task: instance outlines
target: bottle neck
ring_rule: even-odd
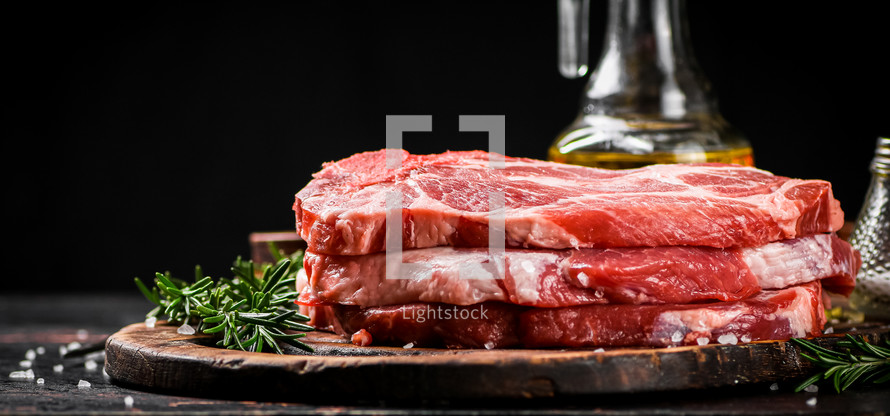
[[[716,103],[709,95],[708,82],[694,60],[686,17],[684,0],[610,0],[608,23],[602,56],[590,79],[582,105],[585,114],[599,114],[615,116],[632,116],[674,119],[695,118],[705,115],[717,116]]]

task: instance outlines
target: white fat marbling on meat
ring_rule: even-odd
[[[812,304],[813,300],[810,292],[805,289],[799,288],[792,288],[796,293],[794,300],[787,308],[781,309],[776,311],[777,317],[788,319],[790,329],[793,337],[804,337],[814,326],[812,310],[813,311]]]
[[[761,287],[765,289],[777,289],[808,282],[832,275],[832,264],[833,254],[830,235],[824,234],[782,242],[773,243],[758,247],[741,249],[743,260],[758,279]],[[843,262],[840,266],[841,270],[850,270],[850,265]]]
[[[559,259],[558,254],[544,253],[524,253],[515,251],[511,252],[509,264],[507,266],[515,285],[516,291],[517,302],[523,304],[535,304],[538,300],[540,296],[539,282],[541,281],[540,276],[548,265],[555,265]]]

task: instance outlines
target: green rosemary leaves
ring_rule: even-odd
[[[864,341],[860,335],[858,339],[847,333],[846,339],[838,342],[838,346],[847,350],[843,351],[834,351],[819,346],[807,340],[794,338],[790,340],[811,354],[801,352],[801,355],[825,370],[803,381],[795,390],[799,392],[814,383],[831,378],[835,390],[839,393],[856,383],[862,383],[871,382],[877,384],[890,381],[890,347],[890,342],[885,341],[886,347],[870,344]]]
[[[279,341],[307,351],[313,351],[310,346],[298,340],[314,327],[304,324],[309,318],[298,313],[294,306],[294,301],[299,294],[295,290],[296,275],[302,264],[302,251],[287,257],[278,255],[275,264],[264,264],[260,266],[261,276],[253,261],[244,261],[238,256],[231,269],[235,277],[215,280],[208,276],[204,276],[200,266],[195,267],[195,281],[191,283],[172,277],[169,273],[157,273],[151,290],[138,278],[134,279],[136,285],[146,298],[157,306],[147,314],[147,318],[155,318],[160,314],[166,315],[169,322],[191,325],[197,325],[197,330],[207,334],[216,334],[220,338],[217,345],[225,348],[256,352],[270,349],[282,355]],[[272,253],[279,253],[275,246],[270,246]]]

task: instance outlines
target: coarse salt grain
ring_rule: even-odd
[[[29,370],[19,371],[14,371],[9,374],[9,378],[16,379],[33,379],[34,377],[34,373],[32,369],[27,369]]]
[[[28,349],[25,354],[25,358],[32,361],[36,359],[36,352],[32,349]]]
[[[145,326],[149,328],[154,328],[157,321],[157,318],[155,317],[149,317],[145,319]]]
[[[403,346],[404,349],[410,349],[414,347],[414,343],[408,343]]]
[[[91,360],[87,360],[86,362],[85,360],[84,366],[88,371],[92,371],[96,369],[97,368],[97,364],[95,361]]]
[[[194,328],[187,324],[184,324],[177,329],[177,333],[185,335],[191,335],[195,334],[195,328]]]
[[[823,331],[824,334],[832,334],[834,332],[834,328],[832,327],[830,327]]]
[[[737,344],[738,340],[738,338],[733,334],[725,334],[718,337],[718,343],[723,344],[729,344],[733,345]]]
[[[28,360],[23,360],[19,362],[19,366],[23,368],[31,368],[32,364],[32,362]]]
[[[603,348],[598,348],[593,351],[593,352],[598,353],[605,352],[605,349]]]
[[[36,351],[38,355],[44,355],[46,351],[45,347],[41,346],[37,347]]]
[[[684,335],[679,331],[675,331],[671,336],[671,341],[675,343],[678,343],[682,341],[684,337]]]
[[[816,397],[812,397],[806,401],[806,404],[809,406],[815,406],[817,403],[817,399]]]
[[[90,388],[91,386],[91,385],[88,381],[84,380],[79,380],[78,384],[77,385],[78,388]]]
[[[697,338],[696,341],[698,345],[707,345],[709,342],[709,338],[705,337],[699,337],[701,338]]]
[[[61,345],[60,347],[59,345],[59,355],[63,357],[68,353],[68,350],[66,346],[65,345]]]
[[[747,343],[751,342],[752,339],[751,336],[746,334],[747,335],[742,335],[740,339],[742,343]]]
[[[38,378],[36,381],[37,384],[41,384],[41,385],[45,383],[45,380],[42,378]]]
[[[494,342],[489,341],[489,342],[484,343],[484,347],[489,350],[494,348],[495,346]]]
[[[779,385],[776,383],[772,383],[769,388],[771,391],[775,391],[779,390]]]
[[[134,400],[133,397],[128,395],[124,399],[124,403],[126,408],[132,408],[134,404]]]
[[[804,389],[807,392],[813,393],[818,392],[818,386],[814,385],[816,384],[812,384],[808,386]]]
[[[67,346],[67,350],[70,351],[79,349],[82,345],[79,342],[75,341],[70,343]]]
[[[53,366],[53,371],[56,373],[62,373],[64,368],[63,364],[58,364]]]

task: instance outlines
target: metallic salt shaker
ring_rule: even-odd
[[[857,276],[856,288],[850,298],[850,306],[865,314],[866,319],[890,321],[890,138],[879,138],[874,158],[870,166],[872,178],[864,203],[854,226],[849,241],[861,253],[863,264]]]

